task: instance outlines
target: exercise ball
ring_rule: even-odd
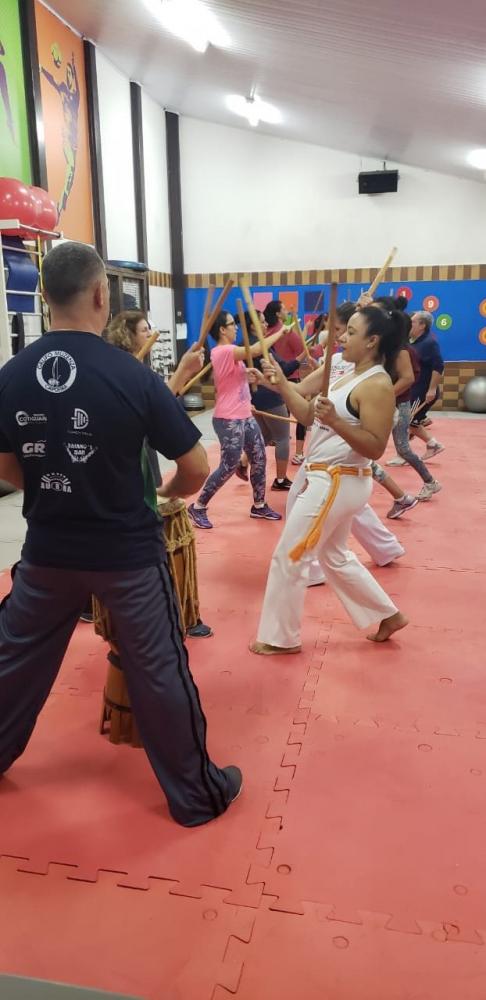
[[[486,376],[475,376],[466,383],[463,392],[463,399],[465,407],[468,411],[478,413],[486,413]]]
[[[33,186],[31,190],[34,199],[36,210],[36,224],[38,228],[52,232],[55,231],[57,223],[57,208],[55,203],[46,190],[42,188]]]
[[[26,226],[36,226],[36,204],[30,188],[17,179],[0,177],[0,218],[7,219],[17,219]],[[18,236],[33,237],[29,230],[3,230],[4,234]]]

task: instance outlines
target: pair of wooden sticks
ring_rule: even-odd
[[[335,331],[338,285],[334,281],[331,285],[330,299],[328,337],[325,362],[323,368],[323,376],[321,394],[328,395],[331,365],[335,342]],[[210,308],[215,289],[212,285],[208,289],[198,343],[198,347],[202,348],[209,332],[222,306],[234,283],[232,279],[228,279],[213,309]],[[261,344],[263,357],[268,363],[270,359],[268,345],[256,310],[252,299],[249,280],[245,278],[240,283],[241,288],[251,320],[253,328]],[[242,299],[237,299],[238,313],[246,355],[247,364],[250,369],[254,367],[248,331],[245,320]],[[395,256],[397,248],[393,247],[384,264],[378,272],[370,286],[367,294],[372,296],[383,279]],[[181,394],[185,394],[192,386],[210,370],[212,364],[208,364],[192,379],[183,388]],[[295,312],[292,317],[302,341],[305,352],[310,357],[307,341]],[[324,292],[321,291],[316,310],[321,306]],[[272,375],[270,381],[276,383]]]

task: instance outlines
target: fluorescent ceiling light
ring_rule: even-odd
[[[480,149],[477,149],[468,154],[467,159],[468,163],[472,166],[478,169],[482,170],[486,170],[486,151],[485,147]]]
[[[238,95],[229,95],[226,99],[226,105],[233,113],[246,118],[252,127],[257,127],[260,121],[270,124],[279,124],[282,120],[282,116],[279,110],[272,105],[264,101],[257,97],[250,97],[246,98]]]
[[[167,31],[191,45],[197,51],[203,53],[207,50],[209,44],[222,48],[230,47],[231,41],[229,35],[206,5],[198,0],[144,0],[146,6]]]

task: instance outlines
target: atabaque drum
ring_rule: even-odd
[[[161,518],[169,569],[177,598],[183,632],[197,623],[199,618],[195,536],[184,502],[180,499],[166,500],[158,497],[158,508]],[[109,611],[93,595],[93,611],[95,632],[110,645],[109,665],[99,732],[104,733],[108,723],[110,741],[116,743],[123,741],[130,742],[136,747],[140,744],[132,714],[125,678],[120,665],[116,636]]]

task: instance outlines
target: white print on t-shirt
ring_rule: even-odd
[[[41,490],[67,493],[71,493],[72,491],[70,480],[64,475],[60,473],[52,472],[54,473],[48,473],[42,476],[41,483]]]
[[[47,423],[47,417],[45,414],[35,413],[30,416],[27,412],[23,411],[17,411],[16,416],[16,421],[19,426],[25,426],[30,423],[34,424],[39,423]]]
[[[74,413],[71,419],[73,423],[73,429],[76,431],[84,430],[88,427],[89,421],[88,414],[84,410],[79,408],[75,408]]]
[[[31,442],[27,442],[22,445],[22,451],[23,457],[27,458],[40,457],[40,458],[45,457],[46,447],[46,439],[41,441]]]
[[[77,371],[76,365],[74,360],[67,352],[57,350],[49,352],[42,357],[39,361],[36,368],[36,376],[38,381],[42,388],[49,392],[56,393],[62,393],[69,389],[72,385],[76,377]]]
[[[65,443],[65,447],[72,462],[85,464],[95,453],[99,449],[86,443]]]

